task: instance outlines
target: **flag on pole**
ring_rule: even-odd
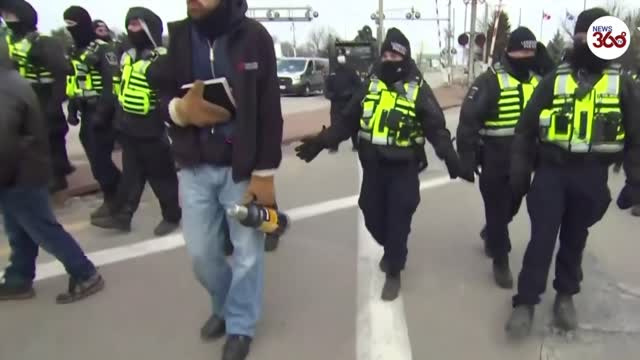
[[[569,12],[568,11],[567,9],[566,14],[566,19],[569,21],[573,21],[575,20],[575,16]]]
[[[549,20],[551,19],[551,15],[543,11],[542,16],[543,20]]]

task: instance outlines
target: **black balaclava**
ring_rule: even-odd
[[[537,41],[535,36],[527,27],[518,27],[510,35],[506,50],[507,55],[506,57],[512,71],[512,73],[519,81],[527,81],[530,77],[530,72],[534,70],[536,66],[536,56],[528,58],[512,58],[507,54],[512,51],[529,50],[537,51]]]
[[[109,27],[107,25],[104,21],[96,19],[92,22],[94,33],[99,27],[103,27],[107,29],[108,34],[104,36],[101,36],[96,33],[96,37],[106,42],[111,42],[112,40]]]
[[[129,41],[137,50],[152,49],[156,46],[162,46],[163,23],[160,17],[149,9],[142,7],[132,7],[127,13],[125,20],[125,24]],[[139,20],[142,24],[142,28],[138,31],[133,32],[128,29],[129,23],[135,19]]]
[[[409,41],[399,29],[395,28],[388,29],[388,31],[381,48],[381,56],[385,51],[390,51],[398,54],[402,56],[403,60],[398,62],[388,61],[384,61],[381,63],[380,74],[380,79],[389,85],[404,79],[408,74],[411,61],[411,50]]]
[[[84,48],[97,38],[97,37],[94,31],[91,17],[88,12],[84,8],[77,6],[70,6],[64,13],[64,20],[68,21],[72,21],[76,23],[76,26],[66,27],[73,39],[75,44],[78,48]]]
[[[574,41],[574,46],[571,53],[570,62],[576,69],[584,69],[592,73],[601,73],[609,63],[609,61],[598,58],[589,48],[587,42],[579,41]],[[594,8],[583,11],[577,18],[574,34],[583,33],[587,33],[590,26],[594,21],[602,17],[611,15],[607,11],[601,8]]]
[[[28,32],[36,31],[38,22],[37,13],[33,7],[27,2],[23,0],[6,0],[4,4],[3,9],[16,15],[18,21],[9,21],[5,20],[7,27],[11,29],[12,33],[17,37],[24,37]]]

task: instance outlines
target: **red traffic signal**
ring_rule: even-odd
[[[474,43],[479,47],[483,47],[485,44],[487,39],[485,34],[481,33],[479,34],[477,34],[474,40]]]
[[[466,46],[469,42],[469,35],[465,33],[460,35],[459,34],[458,40],[458,44],[461,46]]]

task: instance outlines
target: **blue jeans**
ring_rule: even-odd
[[[254,229],[243,226],[234,219],[226,217],[226,208],[241,202],[249,182],[234,183],[231,168],[203,165],[198,167],[181,169],[178,174],[181,200],[183,212],[182,226],[188,252],[192,258],[194,270],[197,278],[210,294],[214,314],[225,319],[227,334],[254,336],[256,324],[261,315],[264,271],[264,234]],[[235,248],[230,264],[226,259],[224,253],[224,245],[227,235]]]
[[[70,276],[81,281],[87,280],[97,272],[94,265],[88,260],[83,251],[72,237],[55,218],[50,205],[48,192],[47,188],[12,188],[0,191],[0,207],[3,213],[5,229],[8,237],[11,250],[10,265],[6,268],[4,276],[6,284],[17,286],[31,284],[35,276],[36,259],[39,245],[62,263]]]

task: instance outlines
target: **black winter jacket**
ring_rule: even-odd
[[[11,63],[8,57],[5,39],[0,39],[0,190],[16,186],[33,187],[47,186],[50,174],[49,152],[47,130],[41,110],[38,98],[29,83],[20,76],[18,72],[11,68]]]
[[[231,26],[228,33],[227,50],[234,72],[230,83],[236,103],[233,128],[231,164],[235,181],[247,180],[255,170],[269,170],[278,168],[282,158],[281,146],[283,127],[275,52],[272,38],[265,28],[258,22],[245,16],[247,5],[245,1],[233,1]],[[160,86],[162,93],[160,106],[168,113],[168,104],[173,98],[181,96],[180,86],[194,82],[192,67],[192,52],[190,47],[192,32],[190,19],[169,24],[170,41],[167,56],[154,69],[165,75]],[[173,151],[179,167],[193,167],[207,162],[204,154],[210,151],[216,151],[216,144],[201,141],[201,129],[191,126],[183,128],[171,123],[169,130]]]

